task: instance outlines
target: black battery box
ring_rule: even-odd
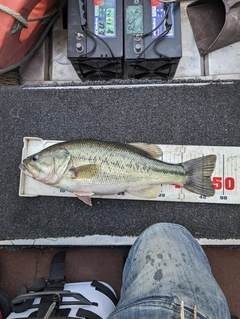
[[[182,54],[181,35],[181,15],[179,2],[170,3],[166,3],[156,0],[124,0],[124,20],[125,24],[124,29],[124,70],[127,78],[141,79],[150,78],[172,79],[175,73]]]
[[[181,21],[180,2],[165,3],[157,0],[68,0],[68,57],[82,81],[89,80],[106,80],[119,78],[128,79],[161,79],[168,80],[174,77],[179,62],[182,55],[181,34]]]
[[[68,57],[80,78],[84,81],[87,80],[106,80],[122,77],[123,43],[123,0],[68,0]]]

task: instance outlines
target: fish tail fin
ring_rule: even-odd
[[[209,197],[215,195],[215,190],[211,180],[211,176],[214,170],[216,161],[216,155],[209,155],[190,160],[182,163],[183,167],[187,170],[187,176],[185,184],[182,186],[186,189],[192,192],[205,196]]]

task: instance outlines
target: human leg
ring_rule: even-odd
[[[123,277],[123,282],[120,301],[115,310],[109,318],[132,318],[162,318],[166,319],[171,318],[180,318],[181,302],[184,302],[184,306],[185,318],[193,318],[193,307],[197,307],[198,318],[221,319],[219,318],[228,319],[230,316],[225,297],[213,276],[206,256],[202,248],[190,233],[183,227],[179,225],[162,223],[153,225],[144,231],[138,238],[131,249],[124,268]]]

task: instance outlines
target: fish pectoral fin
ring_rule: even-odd
[[[89,179],[95,177],[96,175],[100,170],[100,166],[96,164],[88,164],[79,167],[73,168],[69,171],[73,172],[73,174],[72,178],[75,179]]]
[[[92,206],[92,204],[90,196],[91,196],[95,193],[89,192],[83,192],[77,191],[73,193],[82,201],[86,204],[90,206]]]
[[[156,158],[162,157],[163,153],[161,149],[158,145],[145,143],[135,142],[137,143],[129,143],[129,145],[131,145],[144,151],[148,153],[151,157]]]
[[[127,190],[127,192],[137,197],[142,198],[155,198],[159,195],[161,190],[161,186],[159,185],[149,185],[148,187],[136,190]]]

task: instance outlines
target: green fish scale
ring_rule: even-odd
[[[74,149],[69,149],[74,167],[78,167],[83,165],[94,164],[99,165],[101,168],[98,174],[89,181],[88,182],[93,185],[121,184],[122,185],[136,183],[136,184],[148,182],[152,184],[172,182],[182,182],[185,175],[185,169],[180,165],[168,164],[152,158],[145,152],[140,150],[141,151],[136,152],[136,148],[129,147],[129,145],[119,144],[115,145],[114,143],[103,145],[94,141],[96,143],[91,143],[90,148],[88,143]]]

